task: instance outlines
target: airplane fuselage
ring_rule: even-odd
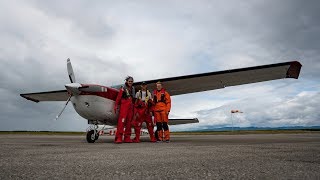
[[[94,86],[99,86],[105,90],[102,92],[82,92],[78,94],[73,94],[73,95],[70,100],[76,112],[82,117],[86,119],[87,119],[89,124],[109,125],[113,126],[117,124],[118,113],[114,113],[114,106],[116,98],[118,94],[119,90],[113,88],[97,85]],[[72,93],[68,88],[67,88],[70,93]],[[82,84],[82,86],[87,86],[84,84]]]

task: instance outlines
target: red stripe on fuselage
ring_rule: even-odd
[[[79,95],[93,95],[105,98],[111,100],[115,101],[119,92],[119,90],[112,88],[99,85],[86,84],[82,84],[82,86],[99,86],[104,88],[107,90],[104,92],[86,92],[82,91]]]

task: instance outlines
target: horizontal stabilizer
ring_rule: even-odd
[[[188,124],[195,123],[199,123],[199,120],[196,118],[192,118],[194,119],[169,119],[169,125],[173,125]]]

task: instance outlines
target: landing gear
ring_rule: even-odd
[[[101,132],[97,129],[99,129],[99,126],[95,124],[91,124],[87,129],[87,132],[86,139],[88,143],[94,143],[97,139],[98,141],[99,136],[99,132]],[[104,125],[101,130],[102,130],[106,127]]]
[[[95,130],[91,130],[87,132],[86,138],[88,143],[93,143],[99,138],[99,134],[94,132],[96,131]]]
[[[98,128],[100,127],[97,125],[93,124],[91,125],[87,128],[87,132],[86,139],[88,143],[94,143],[99,137]]]

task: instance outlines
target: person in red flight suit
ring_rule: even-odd
[[[156,122],[157,130],[157,137],[159,141],[163,141],[170,142],[170,136],[168,124],[168,117],[171,107],[171,99],[169,93],[162,87],[162,83],[157,81],[156,86],[157,90],[154,90],[153,95],[154,96],[153,100],[155,105],[154,106],[154,117]]]
[[[150,92],[147,88],[147,84],[144,82],[142,82],[141,89],[136,94],[135,99],[136,97],[135,105],[133,121],[133,124],[135,132],[135,137],[133,140],[133,142],[139,143],[140,141],[141,127],[143,122],[145,122],[150,136],[150,141],[152,142],[156,142],[153,129],[154,129],[154,125],[152,121],[152,108],[153,103],[152,100],[152,96]]]
[[[125,80],[126,80],[125,85],[121,87],[116,99],[114,107],[114,111],[116,114],[118,107],[119,106],[120,106],[120,110],[117,125],[117,129],[115,139],[115,143],[120,143],[124,142],[126,143],[130,143],[133,141],[130,139],[131,133],[131,126],[133,114],[134,107],[133,106],[135,91],[134,87],[132,86],[134,81],[132,77],[128,76]],[[124,140],[123,137],[123,133],[124,135]],[[124,133],[124,129],[125,127],[125,131]]]

